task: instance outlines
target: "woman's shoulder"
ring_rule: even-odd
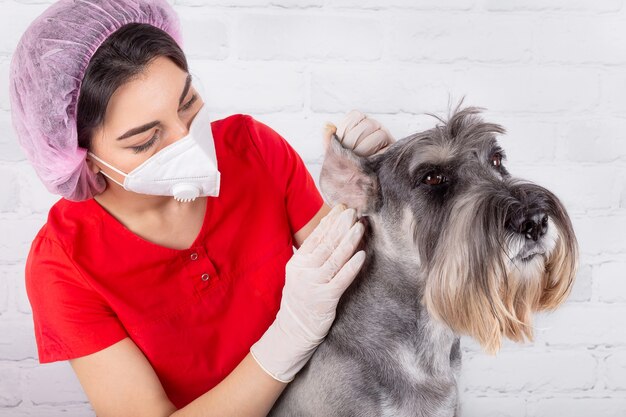
[[[73,242],[77,235],[88,233],[97,233],[96,229],[101,220],[101,214],[96,202],[92,199],[81,201],[71,201],[61,197],[49,210],[46,221],[34,239],[45,239],[53,241],[63,246],[67,246]]]
[[[251,115],[243,113],[237,113],[212,122],[212,131],[216,142],[222,142],[226,145],[232,147],[240,147],[245,150],[253,143],[261,141],[273,141],[280,137],[282,139],[276,131],[264,123],[258,120]]]
[[[243,113],[236,113],[211,122],[212,127],[214,132],[216,130],[241,129],[246,127],[246,123],[249,123],[255,120],[251,115]]]
[[[211,122],[213,136],[217,139],[226,136],[232,137],[234,135],[238,136],[247,134],[246,129],[246,125],[252,116],[246,114],[236,113],[225,117]]]

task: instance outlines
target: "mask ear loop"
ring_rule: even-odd
[[[101,159],[89,151],[88,154],[89,155],[96,160],[114,171],[122,175],[126,178],[127,174],[114,167]],[[104,171],[100,170],[99,172],[103,174],[103,175],[122,187],[124,188],[124,185],[113,178],[104,172]]]

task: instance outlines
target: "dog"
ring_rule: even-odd
[[[504,165],[505,155],[495,136],[506,132],[502,126],[483,121],[480,107],[461,107],[462,100],[447,121],[430,113],[442,123],[431,129],[399,140],[382,153],[363,158],[342,147],[332,130],[319,179],[322,194],[331,205],[342,203],[354,208],[367,228],[361,243],[368,256],[358,275],[340,299],[332,328],[306,365],[282,393],[268,415],[272,417],[381,416],[457,417],[460,411],[457,381],[461,365],[460,335],[471,335],[489,354],[496,354],[504,337],[517,342],[533,341],[532,312],[556,309],[569,295],[578,266],[578,244],[565,207],[551,191],[533,183],[512,177]]]

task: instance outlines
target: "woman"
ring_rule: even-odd
[[[355,277],[364,260],[364,251],[355,252],[364,230],[352,209],[326,207],[300,157],[278,133],[252,117],[238,114],[209,123],[207,109],[189,74],[176,14],[166,1],[64,0],[53,4],[25,31],[11,60],[10,87],[13,123],[23,148],[47,189],[64,197],[50,209],[47,222],[33,241],[26,265],[26,288],[32,308],[40,364],[68,359],[98,416],[214,415],[265,416],[284,388],[307,361],[330,329],[339,297]],[[338,131],[344,145],[361,154],[371,154],[385,147],[393,139],[375,122],[358,113],[350,113]]]

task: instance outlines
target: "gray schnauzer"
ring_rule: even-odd
[[[336,319],[323,343],[279,398],[268,416],[277,417],[373,416],[450,417],[459,415],[457,380],[461,366],[460,334],[475,338],[488,353],[496,354],[504,337],[519,342],[533,339],[532,312],[557,308],[568,297],[578,266],[578,246],[570,220],[559,198],[543,187],[512,177],[503,164],[505,156],[494,135],[506,133],[500,125],[483,122],[478,107],[461,108],[460,102],[452,116],[432,129],[399,140],[384,152],[365,159],[341,147],[333,131],[320,176],[320,186],[327,202],[356,208],[367,227],[362,243],[367,255],[365,264],[338,304]]]

